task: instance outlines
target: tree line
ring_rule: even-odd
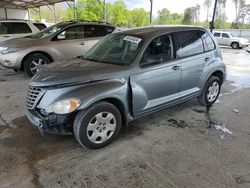
[[[250,4],[246,4],[246,0],[218,0],[215,23],[215,28],[223,29],[226,28],[250,28]],[[200,17],[201,5],[192,6],[186,8],[182,14],[170,12],[168,9],[164,8],[158,11],[156,16],[153,20],[153,24],[157,25],[174,24],[200,25],[208,28],[211,17],[213,10],[214,0],[204,0],[203,6],[206,10],[206,21],[200,21]],[[127,28],[144,26],[149,25],[149,12],[142,8],[137,8],[130,10],[127,7],[124,0],[118,0],[113,3],[107,2],[106,5],[106,18],[107,22],[111,23],[120,27],[127,27]],[[76,11],[77,19],[82,20],[98,21],[104,19],[104,10],[102,6],[98,0],[78,0],[76,7],[77,7]],[[74,19],[74,12],[72,8],[62,9],[64,8],[56,8],[56,17],[57,21],[66,21]],[[235,8],[235,20],[231,23],[227,22],[226,11],[226,5],[227,1],[233,1]],[[48,21],[53,21],[54,17],[52,13],[47,8],[41,8],[41,17],[46,19]],[[38,16],[37,11],[31,9],[31,15],[33,19],[39,20]]]

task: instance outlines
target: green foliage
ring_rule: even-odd
[[[183,24],[187,24],[188,25],[193,24],[197,22],[199,22],[200,10],[200,5],[195,5],[197,6],[190,7],[185,9],[184,12],[184,17],[182,22]]]
[[[93,21],[102,20],[103,16],[103,11],[102,7],[98,1],[96,0],[78,0],[76,5],[77,7],[76,11],[76,15],[78,20],[91,20]],[[66,16],[67,20],[73,20],[74,18],[74,12],[72,8],[69,8],[68,7]]]
[[[119,27],[137,27],[149,25],[149,13],[142,8],[138,8],[130,10],[126,7],[125,0],[117,0],[113,3],[107,2],[106,5],[106,17],[107,21]],[[153,20],[153,24],[157,24],[161,25],[168,24],[187,24],[198,25],[208,27],[208,20],[205,22],[199,22],[200,10],[200,4],[195,6],[186,8],[183,14],[171,13],[168,9],[164,8],[158,11],[157,17]],[[227,0],[219,0],[218,3],[218,10],[217,8],[215,27],[218,28],[224,29],[232,27],[235,28],[250,28],[250,5],[246,5],[242,2],[245,0],[234,0],[241,3],[241,7],[237,7],[239,11],[239,21],[237,24],[233,24],[226,22],[227,19],[225,15],[225,5]],[[104,19],[104,12],[102,5],[99,3],[104,1],[102,0],[77,0],[77,20],[87,20],[91,21],[102,20]],[[74,19],[74,12],[72,8],[62,9],[64,8],[56,7],[56,14],[57,21],[72,20]],[[49,22],[54,22],[54,16],[52,12],[46,7],[41,7],[41,17],[45,19]],[[212,8],[211,3],[212,0],[204,0],[204,5],[207,10],[207,18],[209,15],[209,8]],[[31,9],[31,17],[36,20],[40,20],[39,12]],[[52,5],[51,7],[52,11],[53,9]]]
[[[142,8],[138,9],[134,9],[130,11],[129,12],[128,19],[129,17],[128,22],[128,27],[136,27],[145,26],[149,24],[149,12],[147,12]]]

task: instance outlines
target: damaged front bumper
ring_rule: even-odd
[[[43,116],[35,110],[27,110],[26,113],[27,117],[34,126],[38,128],[41,133],[42,134],[47,133],[63,135],[72,135],[72,128],[66,126],[69,119],[69,116],[65,115],[60,115],[54,114]]]

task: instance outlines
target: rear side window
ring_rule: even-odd
[[[25,23],[11,23],[11,34],[17,34],[28,33],[32,33],[32,31],[29,26]]]
[[[207,32],[201,31],[199,32],[201,33],[204,43],[205,52],[206,51],[210,51],[215,49],[215,45],[213,40]]]
[[[223,32],[222,37],[226,38],[230,38],[228,34],[224,33]]]
[[[10,24],[7,22],[0,22],[0,34],[10,34]]]
[[[221,34],[217,32],[215,33],[214,34],[215,37],[220,37]]]
[[[97,25],[87,25],[86,30],[86,36],[89,37],[98,37],[105,36],[113,32],[114,31],[114,27],[107,26]]]
[[[45,24],[41,23],[34,23],[32,24],[40,30],[44,30],[43,29],[47,28]]]
[[[177,53],[177,57],[186,57],[199,54],[204,52],[204,49],[202,40],[198,31],[196,30],[191,30],[193,31],[188,31],[178,32],[174,34],[175,38],[176,39],[177,39],[179,45],[178,46],[176,53]]]

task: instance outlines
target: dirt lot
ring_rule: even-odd
[[[121,187],[205,187],[214,188],[225,187],[250,188],[250,88],[250,54],[242,50],[222,49],[224,59],[228,67],[228,81],[224,84],[222,94],[217,102],[210,110],[212,120],[225,125],[225,133],[221,130],[217,130],[213,127],[209,127],[204,108],[199,106],[196,100],[191,101],[157,113],[135,122],[129,128],[124,128],[118,140],[106,148],[98,150],[89,150],[81,147],[72,136],[41,136],[37,130],[28,122],[25,116],[25,95],[29,79],[22,73],[17,74],[9,70],[0,69],[0,187]]]

